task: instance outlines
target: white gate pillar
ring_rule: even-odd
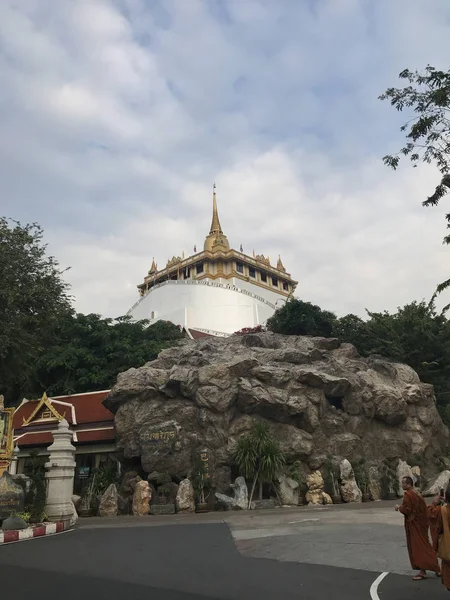
[[[68,423],[64,418],[59,424],[57,429],[53,434],[54,442],[48,449],[50,453],[48,462],[45,465],[46,471],[47,495],[45,511],[51,521],[72,521],[74,516],[74,507],[72,499],[75,469],[75,448],[72,443],[72,433],[69,429]]]

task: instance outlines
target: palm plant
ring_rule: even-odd
[[[277,476],[282,472],[285,464],[285,457],[278,443],[273,437],[267,424],[259,422],[255,424],[250,433],[240,438],[237,445],[234,460],[238,467],[241,475],[248,479],[253,479],[251,491],[249,499],[249,507],[250,509],[257,482],[259,485],[259,500],[262,501],[263,489],[263,483],[272,483]]]

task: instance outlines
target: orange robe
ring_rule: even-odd
[[[441,559],[441,564],[442,582],[445,587],[450,591],[450,562]],[[438,547],[439,535],[443,533],[443,524],[442,513],[440,507],[436,507],[439,511],[437,514],[437,521],[436,526],[437,534],[436,538],[434,542],[434,548],[437,553]],[[449,522],[450,527],[450,511],[447,507],[447,515]]]
[[[441,506],[432,504],[432,505],[427,506],[428,515],[432,544],[434,548],[437,548],[438,540],[440,531],[439,530],[439,526],[442,525],[442,521],[439,521],[439,517],[441,514]]]
[[[399,511],[405,516],[405,526],[408,550],[412,568],[416,570],[426,570],[439,572],[439,567],[437,557],[435,552],[429,541],[428,532],[429,527],[427,506],[423,498],[413,489],[405,491],[402,505],[400,506]]]

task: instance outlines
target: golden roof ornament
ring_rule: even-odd
[[[286,270],[282,262],[280,254],[278,260],[277,265],[277,269],[281,271],[286,272]]]
[[[157,270],[157,265],[156,265],[154,257],[153,256],[152,264],[150,269],[148,273],[148,274],[152,274],[156,272]]]
[[[226,235],[223,234],[218,214],[216,192],[216,185],[214,182],[213,189],[213,212],[211,226],[209,234],[205,240],[204,247],[204,251],[216,252],[221,250],[227,252],[230,248]]]

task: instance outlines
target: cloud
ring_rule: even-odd
[[[161,266],[172,256],[200,247],[210,225],[211,183],[217,181],[221,223],[233,246],[281,257],[298,284],[298,295],[340,313],[387,309],[431,295],[437,282],[447,278],[448,249],[440,243],[445,231],[444,208],[424,209],[420,203],[437,181],[434,167],[404,168],[393,174],[381,164],[381,156],[400,147],[402,140],[398,127],[404,120],[376,97],[395,81],[402,67],[421,68],[429,62],[441,66],[450,49],[450,7],[446,0],[413,3],[366,0],[269,1],[89,0],[10,0],[0,5],[0,83],[3,95],[0,113],[0,181],[1,213],[25,221],[38,221],[44,226],[51,251],[68,270],[78,310],[114,316],[125,312],[137,298],[136,285],[141,282],[154,257]]]

